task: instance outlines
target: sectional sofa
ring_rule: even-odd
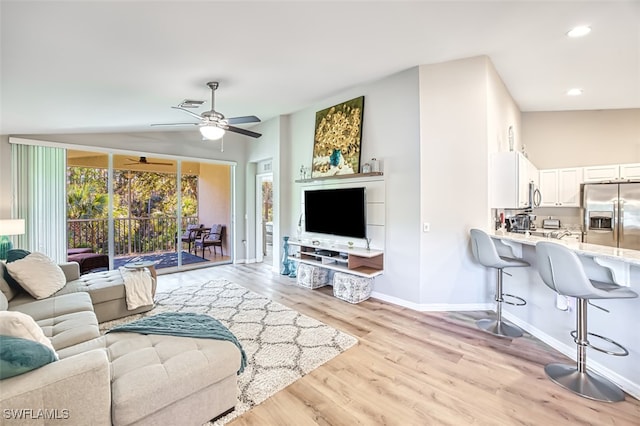
[[[217,340],[120,332],[100,335],[98,322],[130,314],[122,305],[123,285],[117,283],[117,272],[80,278],[78,263],[61,264],[68,283],[51,297],[36,300],[25,294],[17,294],[0,275],[0,310],[23,313],[32,318],[50,341],[59,359],[34,370],[0,381],[0,405],[3,410],[1,424],[49,424],[42,416],[61,416],[54,421],[77,425],[200,425],[233,409],[237,399],[237,376],[241,363],[241,352],[232,342]]]

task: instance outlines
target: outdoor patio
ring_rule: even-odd
[[[177,235],[176,219],[169,217],[156,217],[152,218],[134,218],[114,219],[114,251],[113,268],[117,269],[127,263],[138,261],[154,261],[156,270],[172,268],[178,268],[178,255],[177,246],[179,239]],[[108,255],[108,219],[70,219],[68,223],[68,248],[76,251],[80,248],[86,249],[86,255]],[[204,256],[199,250],[196,256],[192,246],[190,253],[187,249],[189,244],[180,242],[183,266],[204,266],[204,264],[227,263],[231,261],[230,256],[223,256],[208,248],[204,252]],[[198,223],[198,217],[187,217],[182,220],[182,229],[186,229],[187,225]],[[108,269],[101,265],[100,267],[89,270],[93,272]],[[83,274],[90,271],[83,269]]]

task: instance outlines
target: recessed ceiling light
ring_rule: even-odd
[[[571,29],[571,30],[567,32],[567,36],[573,38],[585,36],[591,32],[591,27],[587,26],[578,26]]]
[[[578,88],[573,88],[569,90],[565,93],[569,96],[577,96],[582,95],[583,91],[582,89]]]

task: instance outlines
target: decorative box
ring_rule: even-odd
[[[298,285],[312,289],[322,287],[329,284],[329,277],[328,270],[326,269],[303,263],[299,263],[297,274],[297,283]]]
[[[373,285],[373,278],[368,278],[340,272],[335,272],[333,279],[333,292],[335,297],[350,303],[359,303],[369,298],[371,294]]]

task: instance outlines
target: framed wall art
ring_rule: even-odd
[[[360,165],[363,111],[364,105],[364,95],[317,112],[316,115],[311,178],[358,173]]]

